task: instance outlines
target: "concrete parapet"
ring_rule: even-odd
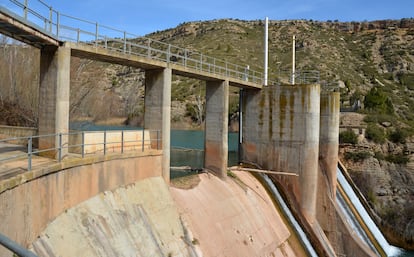
[[[310,223],[314,222],[316,211],[316,201],[318,170],[319,140],[320,110],[320,85],[282,85],[273,87],[264,88],[260,93],[250,90],[245,90],[245,95],[243,101],[243,119],[242,160],[255,163],[266,169],[298,174],[298,178],[291,176],[281,178],[294,195],[304,215]]]
[[[37,135],[37,128],[29,127],[22,127],[12,126],[0,125],[0,140],[5,139],[17,137],[28,137]],[[26,145],[28,141],[26,140],[28,139],[23,139],[19,140],[15,140],[7,143],[10,143],[22,145]]]
[[[83,132],[84,138],[84,154],[87,154],[103,152],[105,147],[106,152],[117,152],[135,150],[140,150],[157,149],[157,139],[152,137],[150,131],[144,130],[146,131],[109,131],[105,132],[99,131],[95,131]],[[69,136],[69,146],[77,146],[69,148],[69,152],[81,154],[82,150],[81,143],[82,145],[82,133],[77,134]]]
[[[144,125],[145,129],[154,130],[161,130],[161,143],[160,145],[163,151],[163,177],[168,184],[170,180],[170,132],[171,124],[170,120],[171,114],[171,88],[172,70],[168,68],[162,69],[146,70],[145,75],[145,104]]]
[[[0,181],[0,232],[27,248],[46,227],[48,223],[66,210],[106,190],[113,190],[121,186],[130,184],[149,177],[161,176],[162,151],[148,151],[144,153],[134,152],[121,154],[101,155],[94,155],[81,159],[66,159],[61,162],[38,168],[9,179]],[[0,247],[0,256],[11,256],[11,254]]]
[[[221,178],[225,178],[227,176],[228,154],[228,100],[229,85],[228,81],[207,81],[206,90],[206,109],[205,132],[205,159],[204,164],[206,169],[210,170]]]

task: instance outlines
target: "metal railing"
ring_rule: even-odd
[[[295,84],[320,84],[320,72],[316,70],[296,70],[294,74],[290,71],[284,70],[279,70],[278,73],[277,77],[279,82],[286,83],[292,83],[293,79],[293,75],[295,79]]]
[[[152,131],[144,130],[110,130],[108,131],[84,131],[33,136],[23,137],[15,137],[0,140],[0,149],[3,147],[10,147],[13,149],[20,145],[20,149],[16,154],[10,155],[0,154],[0,164],[8,161],[27,158],[27,170],[30,171],[32,169],[33,157],[37,155],[44,155],[48,156],[52,155],[60,163],[67,153],[77,154],[83,158],[89,154],[101,154],[105,155],[110,152],[117,153],[123,153],[127,151],[140,151],[144,152],[147,149],[155,149],[159,150],[161,147],[160,131],[156,130]],[[45,139],[51,137],[56,138],[58,143],[56,147],[48,148],[40,150],[34,147],[38,144],[39,139]],[[27,146],[26,150],[23,146]]]
[[[26,249],[14,241],[4,235],[0,233],[0,244],[12,252],[16,255],[20,257],[37,257],[37,255]]]
[[[226,61],[205,55],[196,51],[183,48],[149,38],[143,37],[93,22],[61,13],[55,10],[50,6],[41,0],[0,0],[0,4],[8,10],[16,14],[27,23],[36,26],[42,31],[58,40],[74,42],[78,44],[85,44],[131,55],[139,56],[174,64],[193,69],[199,72],[205,72],[210,74],[219,75],[251,82],[258,84],[263,84],[263,73],[249,69],[249,65],[241,65],[230,63]]]

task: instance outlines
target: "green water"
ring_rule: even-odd
[[[204,167],[204,131],[198,130],[171,130],[171,144],[170,167],[176,167],[189,166],[194,170],[171,170],[171,178],[174,178],[196,173],[196,172]],[[141,127],[121,126],[116,126],[98,125],[88,122],[75,122],[70,124],[70,129],[73,130],[99,131],[104,130],[138,130],[142,129]],[[228,133],[228,165],[233,166],[238,164],[238,133]]]

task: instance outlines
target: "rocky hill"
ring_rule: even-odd
[[[296,35],[296,64],[298,70],[318,70],[321,84],[335,86],[340,90],[343,110],[358,112],[359,118],[352,117],[349,125],[345,114],[341,124],[343,130],[355,130],[356,141],[349,141],[353,134],[341,134],[341,157],[373,208],[378,214],[393,240],[401,246],[414,248],[414,167],[413,162],[414,108],[414,19],[364,22],[351,22],[299,20],[269,21],[269,51],[270,81],[287,80],[291,62],[291,38]],[[142,124],[144,86],[144,73],[137,69],[76,58],[72,58],[71,71],[70,119],[74,121],[85,120],[96,122],[124,122],[130,124]],[[262,71],[264,26],[262,20],[248,21],[226,19],[198,22],[186,22],[173,29],[152,33],[146,36],[154,39],[196,50],[205,54],[243,65],[249,64],[250,69]],[[0,124],[21,125],[37,125],[37,93],[39,62],[39,51],[27,46],[6,44],[5,40],[0,40],[0,63],[9,64],[0,66]],[[203,116],[199,112],[205,93],[204,85],[199,81],[176,76],[173,81],[172,94],[172,117],[173,127],[196,128],[203,124]],[[237,117],[238,90],[232,87],[230,95],[230,117]],[[13,116],[13,110],[18,112]]]

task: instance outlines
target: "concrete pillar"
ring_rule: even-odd
[[[39,135],[46,135],[69,132],[69,109],[70,87],[70,66],[71,52],[70,48],[62,47],[46,47],[41,50],[40,61],[40,76],[39,99],[39,121],[38,123]],[[50,137],[43,137],[39,138],[39,150],[51,149],[55,149],[59,148],[59,136],[54,136]],[[41,153],[42,155],[54,158],[59,157],[57,149]],[[68,135],[61,137],[63,147],[68,145]],[[61,153],[62,158],[68,153],[68,148],[63,148]]]
[[[147,70],[145,74],[145,103],[144,126],[145,129],[154,130],[161,130],[161,146],[163,151],[162,170],[163,178],[168,184],[170,180],[170,132],[171,126],[170,122],[171,112],[171,89],[172,71],[169,67],[164,69]]]
[[[319,158],[321,162],[322,168],[328,180],[330,192],[328,192],[334,200],[336,196],[336,187],[337,181],[336,177],[338,161],[339,133],[340,98],[340,92],[326,92],[321,94],[320,113],[320,133],[319,154]]]
[[[295,199],[308,222],[313,223],[316,213],[316,205],[318,173],[319,139],[320,111],[320,85],[281,85],[273,87],[263,88],[259,93],[252,91],[247,91],[243,102],[244,106],[242,156],[243,161],[255,163],[262,168],[277,171],[291,173],[298,176],[274,176],[289,192]]]
[[[206,86],[206,109],[205,132],[205,160],[204,164],[205,168],[211,171],[221,178],[225,178],[227,174],[228,156],[228,124],[229,82],[227,81],[207,81]]]

